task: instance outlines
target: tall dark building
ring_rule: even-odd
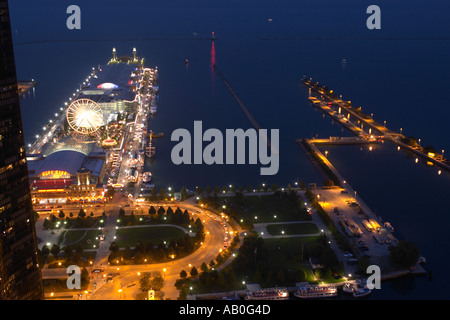
[[[21,117],[18,87],[17,83],[9,11],[7,0],[0,0],[0,300],[44,299],[41,274],[37,261],[37,247],[29,182]]]

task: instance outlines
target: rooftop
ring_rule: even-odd
[[[132,80],[137,80],[132,74],[137,71],[136,65],[124,63],[116,63],[114,64],[110,64],[100,67],[96,74],[96,76],[92,78],[88,86],[81,91],[81,95],[94,101],[99,102],[108,102],[116,100],[126,100],[131,101],[135,99],[135,94],[132,89]]]

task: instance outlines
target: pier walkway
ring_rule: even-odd
[[[233,97],[239,105],[242,110],[252,125],[256,130],[260,130],[261,128],[254,117],[253,116],[246,107],[232,87],[223,74],[217,66],[215,63],[213,67],[216,73],[221,79]]]
[[[308,139],[308,140],[310,144],[319,145],[349,145],[370,144],[377,144],[378,140],[374,138],[365,139],[356,137],[331,137],[328,139]],[[296,140],[296,142],[301,142],[297,140]]]

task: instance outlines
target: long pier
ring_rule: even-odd
[[[213,67],[216,73],[221,79],[235,100],[239,105],[241,109],[244,113],[252,125],[256,130],[260,130],[261,128],[254,117],[253,116],[249,111],[237,94],[232,87],[223,74],[217,66],[215,63]]]
[[[355,137],[331,137],[328,139],[308,139],[309,143],[316,145],[354,145],[377,144],[378,140],[374,138],[372,139],[366,139]],[[297,144],[301,140],[296,140]]]
[[[221,79],[233,97],[240,107],[251,124],[258,132],[261,128],[254,117],[253,116],[239,97],[225,77],[216,64],[214,64],[213,67],[216,73]],[[272,146],[270,138],[267,136],[265,141],[268,147],[269,148],[270,148],[272,152],[278,153],[278,150],[275,150]]]

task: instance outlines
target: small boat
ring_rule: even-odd
[[[353,297],[355,298],[359,298],[367,296],[371,293],[372,290],[368,288],[364,287],[366,288],[359,288],[355,291],[353,293]]]
[[[356,286],[354,282],[346,282],[345,284],[344,282],[343,289],[342,287],[343,292],[353,294],[355,290],[355,286]]]
[[[272,288],[270,289],[263,289],[256,291],[251,292],[247,292],[247,297],[246,295],[245,300],[287,300],[289,299],[289,295],[288,291],[284,288]]]

